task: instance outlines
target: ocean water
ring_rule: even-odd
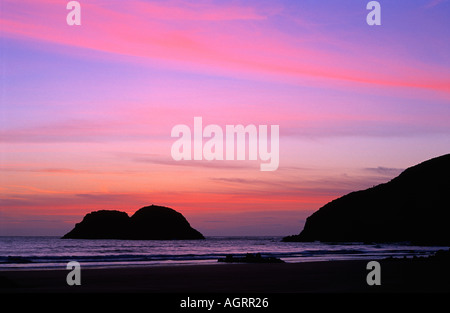
[[[218,259],[230,254],[237,256],[243,256],[247,253],[259,253],[263,256],[279,258],[286,262],[297,262],[360,259],[377,259],[389,257],[398,257],[427,256],[434,253],[440,249],[448,249],[448,247],[431,247],[413,246],[406,243],[388,244],[365,244],[357,243],[331,244],[315,242],[311,243],[293,243],[281,242],[282,237],[208,237],[204,240],[147,241],[143,240],[95,240],[61,239],[57,237],[36,237],[6,236],[0,238],[0,270],[27,269],[49,269],[58,268],[65,269],[66,264],[70,261],[77,261],[84,267],[162,266],[167,265],[198,264],[216,264]]]

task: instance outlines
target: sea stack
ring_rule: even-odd
[[[450,153],[424,162],[405,170],[397,177],[386,183],[364,190],[351,193],[330,202],[307,218],[304,228],[300,234],[286,237],[282,241],[299,241],[308,242],[312,241],[333,242],[407,242],[423,245],[450,245]]]
[[[170,208],[161,206],[151,205],[138,210],[130,217],[124,212],[113,210],[102,210],[89,213],[85,216],[81,222],[76,224],[74,229],[62,237],[64,239],[122,239],[145,240],[177,240],[204,239],[204,236],[198,231],[191,227],[189,223],[182,214]]]

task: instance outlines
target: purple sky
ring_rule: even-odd
[[[1,0],[0,15],[1,104],[0,121],[0,235],[62,235],[91,210],[117,209],[132,213],[143,206],[153,204],[169,206],[184,214],[194,227],[207,235],[286,235],[299,232],[307,216],[332,199],[352,191],[366,188],[393,178],[405,168],[449,151],[450,143],[450,1],[381,1],[381,26],[367,26],[367,1],[214,1],[80,1],[82,26],[67,26],[65,1]],[[280,125],[280,166],[275,172],[260,172],[259,161],[173,161],[170,152],[174,139],[170,135],[174,125],[183,124],[193,127],[194,116],[202,117],[204,125]]]

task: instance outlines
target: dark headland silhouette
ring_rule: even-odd
[[[353,192],[332,201],[322,207],[307,218],[303,231],[299,234],[283,238],[283,241],[297,241],[308,242],[312,241],[335,242],[394,242],[405,241],[421,245],[450,245],[450,153],[429,160],[407,169],[398,176],[390,181],[365,190]]]
[[[105,210],[95,211],[87,214],[80,223],[76,224],[74,229],[62,237],[64,239],[125,239],[148,240],[163,240],[204,239],[204,236],[198,231],[191,227],[188,222],[182,214],[170,208],[152,205],[138,209],[130,218],[125,212],[114,210]]]

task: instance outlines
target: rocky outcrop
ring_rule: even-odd
[[[142,208],[136,212],[131,216],[130,221],[132,228],[130,232],[130,238],[134,239],[204,239],[204,236],[199,232],[191,227],[188,222],[182,214],[172,209],[160,206],[151,206]]]
[[[85,216],[81,222],[76,224],[74,229],[62,237],[65,239],[125,239],[148,240],[170,240],[193,239],[204,239],[204,236],[199,232],[191,227],[182,214],[170,208],[152,205],[150,206],[141,208],[130,217],[124,212],[113,210],[102,210],[89,213]]]
[[[407,169],[397,177],[386,183],[361,191],[353,192],[330,202],[308,217],[303,230],[297,235],[286,237],[282,241],[315,241],[338,242],[390,242],[407,241],[412,243],[430,245],[450,245],[450,153],[427,161]]]
[[[65,235],[62,238],[85,239],[115,239],[124,238],[129,231],[129,217],[127,213],[114,210],[101,210],[86,214],[82,221],[76,224],[74,229]]]

